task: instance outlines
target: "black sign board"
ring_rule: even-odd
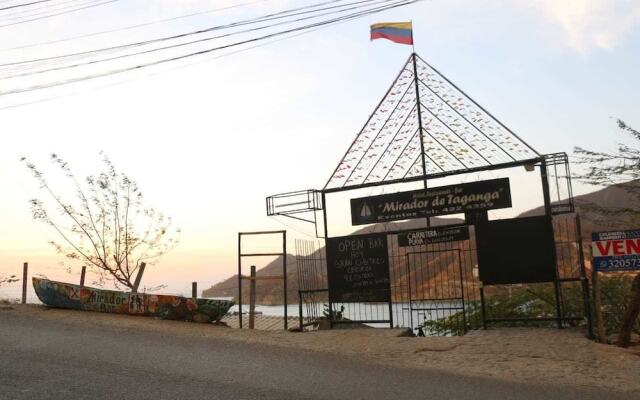
[[[361,198],[351,199],[352,225],[358,225],[451,214],[511,207],[511,200],[510,187],[508,178],[497,179],[411,191]]]
[[[384,232],[375,234],[359,235],[331,238],[326,240],[328,274],[329,280],[329,295],[331,302],[390,302],[390,294],[389,263],[387,248],[387,236]]]
[[[459,226],[455,227],[439,227],[427,228],[420,230],[398,233],[398,245],[402,247],[414,246],[440,243],[467,240],[469,239],[469,231],[467,226]]]
[[[547,282],[556,281],[556,268],[553,255],[555,245],[550,218],[545,216],[490,221],[485,224],[477,225],[475,230],[476,234],[478,264],[480,280],[485,285]]]

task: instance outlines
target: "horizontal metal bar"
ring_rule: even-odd
[[[444,172],[418,176],[409,178],[401,178],[387,181],[366,183],[344,187],[332,188],[324,188],[321,192],[328,193],[332,193],[353,190],[370,187],[394,184],[399,183],[406,183],[418,181],[423,181],[426,179],[435,179],[450,176],[476,172],[481,171],[486,171],[511,168],[539,162],[542,161],[542,157],[538,157],[530,159],[511,162],[471,168],[460,170]]]
[[[251,280],[282,280],[285,278],[282,276],[257,276],[253,277],[244,275],[242,275],[241,274],[240,279]]]
[[[316,189],[305,189],[307,190],[302,190],[287,192],[277,194],[269,196],[267,196],[271,198],[292,197],[296,195],[299,195],[318,192],[318,190]]]
[[[275,231],[261,231],[245,232],[241,232],[237,233],[240,235],[254,235],[273,234],[282,234],[286,233],[286,230],[277,230]]]
[[[299,294],[311,293],[318,292],[328,292],[328,288],[324,288],[326,289],[315,289],[301,290],[297,291],[299,292]]]
[[[280,256],[285,254],[283,253],[247,253],[245,254],[243,253],[238,256],[242,257],[246,257],[265,256]]]
[[[404,255],[408,256],[411,255],[424,254],[439,253],[456,251],[461,252],[461,249],[457,248],[454,248],[450,249],[443,250],[425,251],[418,251],[408,252]],[[420,230],[420,228],[416,229],[412,229],[415,230]],[[428,229],[430,228],[426,228],[424,229]],[[384,232],[387,233],[387,231]],[[439,225],[438,228],[440,227]]]
[[[305,204],[309,204],[312,202],[308,200],[304,200],[306,201],[302,201],[296,202],[283,204],[275,205],[275,208],[279,208],[291,206],[296,205]]]
[[[310,208],[294,210],[274,211],[273,212],[274,214],[281,215],[285,215],[303,213],[309,212],[318,211],[322,210],[322,208],[316,208],[310,207]]]
[[[410,302],[431,301],[431,302],[438,301],[446,301],[457,300],[461,301],[464,299],[461,297],[456,297],[454,298],[444,298],[428,299],[430,298],[422,299],[410,299]]]
[[[533,317],[531,318],[495,318],[485,319],[485,322],[515,322],[522,321],[520,322],[533,321],[555,321],[559,319],[555,317]],[[561,318],[562,321],[575,320],[582,320],[585,318],[570,317],[572,318]]]
[[[335,324],[345,324],[364,323],[388,323],[391,321],[389,320],[333,320],[332,323]]]
[[[441,308],[410,308],[411,311],[425,311],[452,310],[464,310],[464,308],[462,307],[445,307]],[[406,309],[410,309],[408,308],[406,308]]]
[[[406,232],[418,231],[423,229],[446,228],[464,226],[469,226],[471,225],[465,222],[459,222],[461,223],[456,223],[444,225],[439,225],[436,227],[425,227],[427,226],[420,227],[403,229],[395,230],[390,230],[384,231],[385,234],[392,235],[398,234]],[[421,253],[438,253],[443,251],[426,251],[424,252],[415,252],[395,255],[391,257],[404,257],[409,254],[416,253],[416,254]],[[475,249],[465,249],[463,250],[455,248],[456,249],[449,249],[452,251],[460,250],[461,251],[469,251]],[[361,235],[351,235],[356,237]],[[443,250],[448,251],[450,250]],[[363,235],[367,234],[362,234]]]

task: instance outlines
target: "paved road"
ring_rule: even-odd
[[[155,332],[137,331],[107,327],[83,327],[24,316],[12,312],[0,311],[0,399],[204,399],[339,399],[396,399],[437,399],[441,400],[474,399],[498,400],[503,399],[632,399],[634,395],[544,386],[539,381],[531,385],[507,383],[487,379],[467,378],[441,373],[385,367],[334,356],[239,343],[221,339],[188,338]]]

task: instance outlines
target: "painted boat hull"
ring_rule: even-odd
[[[187,298],[178,296],[147,294],[98,289],[33,277],[33,285],[36,293],[41,302],[50,307],[121,314],[150,316],[164,319],[188,321],[207,323],[219,321],[227,312],[233,306],[234,302],[226,300]]]

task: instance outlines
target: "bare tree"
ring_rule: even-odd
[[[619,144],[615,153],[588,150],[578,147],[574,149],[579,158],[579,162],[589,164],[588,171],[579,177],[582,181],[592,185],[605,187],[615,184],[619,188],[623,189],[626,195],[630,197],[628,204],[633,205],[626,207],[606,207],[596,204],[589,204],[585,207],[601,217],[605,226],[624,224],[638,226],[640,222],[640,210],[634,206],[640,203],[640,149],[624,144]],[[627,307],[617,339],[617,345],[627,347],[630,342],[631,331],[640,313],[640,272],[633,278],[631,299]],[[640,131],[628,126],[623,120],[617,120],[618,127],[634,139],[640,141]]]
[[[151,264],[161,256],[176,246],[179,240],[180,229],[174,227],[171,219],[153,209],[143,205],[143,195],[136,183],[123,173],[118,171],[108,157],[101,153],[105,169],[100,174],[87,176],[82,183],[76,178],[67,162],[55,154],[51,154],[51,162],[59,168],[63,175],[71,184],[75,194],[63,198],[60,193],[45,177],[43,172],[25,158],[21,159],[39,183],[44,195],[44,199],[30,199],[33,218],[52,227],[59,236],[59,240],[50,242],[59,254],[87,264],[98,277],[94,284],[104,285],[106,281],[111,281],[118,287],[122,285],[136,292],[139,282],[136,278],[143,264]]]

